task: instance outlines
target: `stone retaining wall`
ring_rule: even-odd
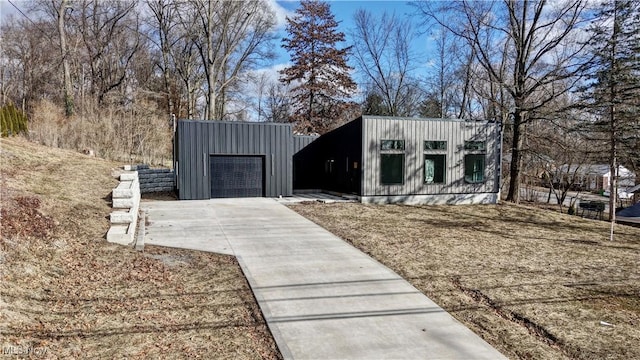
[[[138,173],[135,171],[125,171],[120,176],[120,183],[112,192],[112,204],[113,210],[110,216],[111,226],[107,234],[107,241],[124,245],[133,245],[138,219],[138,214],[141,194]]]
[[[132,171],[137,169],[140,183],[140,189],[141,193],[163,192],[174,191],[175,185],[175,178],[173,170],[169,169],[150,169],[148,165],[144,164],[129,166]]]

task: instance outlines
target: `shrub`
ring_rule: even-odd
[[[13,136],[27,133],[28,127],[28,120],[26,115],[22,111],[18,109],[11,103],[10,103],[3,106],[0,110],[0,131],[2,137]]]
[[[167,117],[151,104],[145,103],[132,104],[127,106],[107,105],[99,106],[91,103],[83,104],[76,115],[70,118],[64,117],[64,109],[46,100],[41,100],[34,108],[30,129],[30,138],[45,145],[83,151],[93,151],[97,156],[113,160],[133,163],[140,162],[158,165],[169,165],[171,158],[171,144],[172,134]]]

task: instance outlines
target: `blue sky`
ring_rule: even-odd
[[[342,45],[347,46],[350,42],[349,33],[354,26],[353,20],[353,16],[356,11],[361,8],[371,11],[374,15],[378,16],[385,11],[389,13],[394,13],[401,18],[408,18],[413,22],[415,31],[420,31],[420,23],[423,19],[416,15],[416,9],[406,1],[380,0],[367,1],[351,0],[331,0],[326,2],[328,2],[337,21],[340,23],[339,30],[345,33],[346,37],[346,42]],[[277,14],[278,22],[278,35],[280,38],[287,35],[284,28],[286,16],[293,16],[296,9],[299,5],[299,1],[285,1],[271,0]],[[424,60],[420,61],[418,72],[423,73],[427,70],[428,64],[430,60],[428,54],[428,49],[432,47],[429,34],[421,34],[412,42],[412,51]],[[281,46],[281,42],[278,40],[275,45],[277,54],[277,58],[272,61],[272,66],[269,67],[270,71],[279,70],[288,65],[290,59],[289,55]],[[269,71],[267,68],[262,70]]]
[[[415,13],[415,8],[410,5],[408,1],[378,0],[369,1],[349,0],[335,0],[331,1],[326,1],[331,5],[331,10],[337,20],[340,24],[339,30],[343,32],[347,35],[347,42],[349,42],[349,32],[354,27],[353,20],[353,15],[360,8],[371,11],[375,15],[382,14],[385,10],[389,13],[395,13],[399,17],[403,18],[408,17],[414,22],[415,29],[420,31],[419,24],[421,20]],[[287,12],[286,15],[293,15],[296,9],[299,5],[299,1],[276,1],[277,5]],[[428,34],[418,37],[414,42],[413,47],[415,52],[424,52],[428,44]],[[277,63],[287,62],[289,58],[287,53],[282,50],[276,60]],[[285,37],[284,24],[284,14],[279,14],[279,21],[280,35]]]

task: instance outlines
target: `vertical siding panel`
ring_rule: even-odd
[[[190,164],[189,173],[189,177],[190,199],[197,199],[197,161],[196,157],[197,151],[196,141],[197,131],[195,124],[190,124],[189,147],[189,160]]]
[[[374,195],[378,195],[380,191],[378,184],[379,149],[378,139],[379,141],[382,135],[378,133],[377,121],[370,119],[368,121],[368,138],[367,145],[369,157],[367,175],[369,183],[369,194]]]
[[[253,127],[249,129],[248,134],[248,142],[247,146],[248,146],[247,150],[252,154],[257,154],[255,143],[255,127]]]
[[[205,167],[207,175],[203,184],[203,198],[211,198],[211,186],[210,161],[210,157],[211,149],[209,145],[212,131],[210,124],[206,124],[206,126],[203,126],[202,143],[202,147],[201,151],[203,154],[203,163]]]
[[[291,196],[293,191],[293,166],[294,144],[294,139],[293,134],[291,128],[287,128],[288,139],[287,140],[287,146],[286,159],[287,163],[286,182],[287,180],[286,187],[286,196]]]
[[[194,157],[193,158],[195,163],[194,170],[194,194],[195,198],[201,198],[201,191],[203,179],[203,170],[201,166],[202,162],[201,157],[201,141],[202,125],[199,123],[195,123],[195,135],[192,139],[193,143],[194,143],[193,150]]]
[[[423,128],[424,126],[424,121],[418,121],[414,120],[414,135],[413,133],[414,141],[414,157],[415,161],[414,170],[414,193],[425,193],[425,185],[423,179],[423,140],[425,136]]]
[[[234,127],[230,124],[225,124],[225,129],[226,139],[225,137],[226,143],[226,149],[225,149],[227,154],[232,154],[234,153],[234,149],[236,132],[234,131]]]
[[[274,153],[275,153],[274,149],[278,146],[280,138],[278,129],[272,127],[269,132],[269,137],[270,141],[269,152],[271,163],[274,168],[272,170],[268,175],[270,182],[270,190],[271,196],[275,196],[278,192],[278,183],[274,180],[274,176],[278,172],[279,168],[279,162]]]

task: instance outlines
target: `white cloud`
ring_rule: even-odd
[[[274,0],[267,0],[267,4],[268,3],[275,13],[276,17],[276,25],[277,29],[284,29],[286,22],[286,17],[292,17],[294,13],[288,10],[281,5],[280,5],[278,1]]]
[[[252,71],[252,77],[259,78],[263,77],[270,82],[277,82],[280,76],[279,71],[289,66],[289,63],[281,63],[279,64],[275,64],[265,68],[257,69]]]

